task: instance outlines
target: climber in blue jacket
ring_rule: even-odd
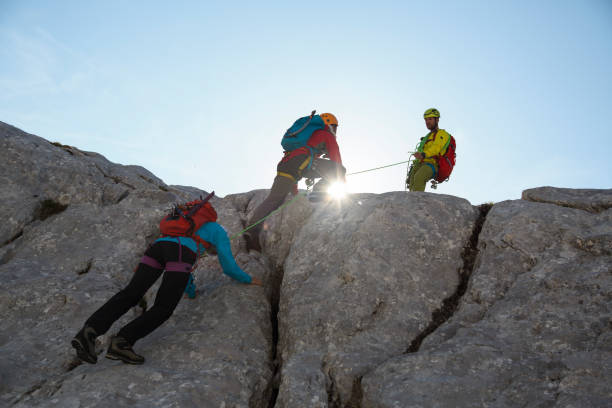
[[[132,347],[136,341],[152,332],[170,317],[178,304],[191,276],[190,272],[198,254],[202,254],[205,249],[203,245],[188,237],[176,237],[166,236],[158,239],[147,249],[128,285],[110,299],[87,319],[83,327],[72,340],[71,345],[76,349],[78,357],[85,362],[94,364],[98,361],[95,349],[95,338],[104,334],[110,329],[111,325],[131,308],[137,305],[146,292],[163,273],[163,278],[152,307],[123,327],[112,339],[105,357],[131,364],[144,364],[144,358],[133,351]],[[206,222],[194,233],[200,239],[212,245],[216,250],[223,273],[240,282],[262,286],[261,280],[247,274],[237,265],[231,251],[230,241],[223,227],[215,222]]]

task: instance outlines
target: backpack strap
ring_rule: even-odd
[[[433,157],[437,160],[438,164],[440,160],[444,159],[448,162],[449,166],[453,166],[449,159],[445,156],[448,151],[449,146],[452,144],[452,135],[451,137],[450,133],[447,141],[438,155]]]
[[[307,166],[305,166],[306,163],[306,161],[300,165],[299,170],[300,174],[304,169],[304,166],[308,170],[310,169],[314,160],[315,149],[310,146],[306,145],[305,147],[306,147],[309,149],[310,153]]]
[[[191,237],[196,243],[198,247],[198,256],[199,254],[199,245],[201,245],[205,248],[207,249],[211,247],[211,244],[208,242],[204,240],[194,233]]]
[[[201,202],[194,206],[186,215],[187,217],[191,217],[213,197],[215,193],[213,190],[205,199],[201,200]]]
[[[448,150],[449,145],[452,143],[452,137],[449,133],[447,141],[442,149],[442,151],[444,151],[445,152],[441,154],[441,156],[445,155]]]
[[[313,118],[316,112],[316,110],[313,110],[309,118],[303,125],[301,128],[293,132],[289,132],[289,130],[288,129],[284,137],[294,137],[305,129],[309,125]]]

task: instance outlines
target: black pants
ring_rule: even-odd
[[[153,331],[170,317],[181,299],[189,279],[189,273],[183,272],[170,272],[140,263],[128,285],[110,299],[87,320],[86,324],[94,329],[98,335],[102,335],[108,331],[112,324],[131,308],[137,305],[146,292],[163,273],[163,278],[155,299],[153,306],[121,329],[118,334],[133,344]],[[153,244],[144,254],[154,259],[163,266],[168,262],[175,262],[179,260],[179,244],[161,241]],[[193,264],[196,260],[196,254],[186,247],[181,245],[182,261]]]

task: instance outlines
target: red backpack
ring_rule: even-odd
[[[214,191],[204,199],[196,200],[182,204],[178,204],[174,206],[170,213],[165,216],[160,222],[160,229],[162,236],[187,237],[194,239],[197,243],[201,244],[208,249],[211,245],[195,234],[202,225],[208,222],[215,222],[217,219],[217,213],[208,201],[214,196]]]
[[[455,140],[453,136],[449,135],[450,137],[450,141],[447,147],[446,152],[442,155],[436,156],[438,167],[438,172],[435,180],[440,183],[446,181],[449,177],[453,169],[455,164],[456,156],[455,152],[456,146]]]

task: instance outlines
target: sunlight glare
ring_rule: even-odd
[[[331,197],[336,200],[340,200],[344,198],[346,195],[346,184],[342,182],[335,182],[330,185],[330,186],[327,191],[330,196]]]

